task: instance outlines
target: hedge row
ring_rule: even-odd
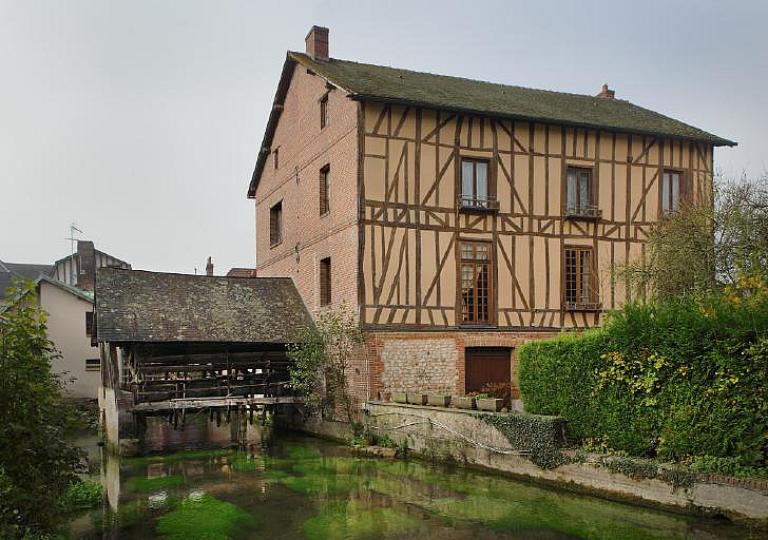
[[[687,298],[658,305],[630,305],[611,315],[603,328],[579,334],[565,334],[552,340],[528,343],[519,349],[521,394],[528,412],[563,416],[569,423],[570,436],[577,441],[592,439],[616,450],[624,450],[632,455],[676,459],[692,456],[738,457],[744,464],[765,466],[768,443],[768,295],[758,295],[745,300],[723,297]]]

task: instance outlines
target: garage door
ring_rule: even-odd
[[[511,380],[511,348],[499,348],[482,347],[478,348],[465,348],[465,392],[479,392],[485,384],[504,382],[508,384]]]

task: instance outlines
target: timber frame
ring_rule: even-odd
[[[661,218],[659,184],[664,170],[681,171],[691,186],[690,199],[708,204],[712,197],[713,145],[697,141],[516,120],[363,100],[359,102],[359,212],[361,228],[359,248],[360,318],[367,330],[460,330],[459,241],[489,241],[493,247],[493,323],[487,329],[549,330],[566,327],[582,328],[601,324],[602,310],[616,308],[631,297],[631,291],[615,278],[614,268],[645,257],[645,242],[653,224]],[[591,247],[602,309],[568,309],[564,301],[564,247]],[[461,158],[488,160],[489,166],[489,195],[496,194],[499,210],[487,213],[461,211],[455,203],[461,189]],[[591,169],[591,198],[598,211],[589,218],[567,216],[563,209],[568,167]]]

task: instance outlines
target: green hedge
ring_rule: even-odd
[[[702,299],[688,298],[657,305],[630,305],[610,316],[604,328],[579,334],[565,334],[552,340],[527,343],[519,349],[521,393],[527,412],[562,416],[569,422],[569,434],[577,441],[593,439],[615,450],[623,450],[633,455],[678,459],[691,456],[738,457],[747,465],[765,465],[768,443],[768,295],[758,295],[744,300],[716,297]]]

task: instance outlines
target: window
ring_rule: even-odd
[[[460,247],[460,273],[459,277],[461,289],[461,322],[465,324],[487,324],[491,323],[492,298],[491,294],[493,269],[492,264],[491,244],[483,242],[461,242]]]
[[[484,159],[463,158],[461,164],[461,194],[459,198],[459,205],[460,209],[470,209],[493,210],[499,209],[495,198],[495,194],[491,193],[491,187],[489,179],[489,161]]]
[[[85,360],[85,370],[88,371],[99,371],[100,369],[100,359],[98,358],[91,358]]]
[[[328,306],[331,302],[331,258],[325,258],[320,261],[320,306]]]
[[[325,128],[328,124],[328,94],[325,94],[320,100],[320,125],[321,129]]]
[[[592,176],[592,169],[572,167],[568,167],[566,173],[565,200],[566,200],[565,211],[565,216],[576,217],[599,217],[599,212],[594,202],[594,192]]]
[[[329,205],[330,183],[330,166],[326,164],[320,171],[319,181],[320,215],[323,215],[328,213],[330,209]]]
[[[274,247],[282,242],[282,200],[270,208],[270,246]]]
[[[600,307],[597,294],[595,266],[592,247],[573,247],[565,249],[565,308],[572,310],[594,310]]]
[[[94,312],[85,312],[85,324],[86,336],[92,336],[94,332],[93,331]]]
[[[679,208],[681,200],[686,200],[687,198],[682,172],[664,170],[661,188],[661,208],[662,214],[668,214],[677,211]]]
[[[273,151],[273,161],[274,169],[278,169],[279,167],[279,147]]]

